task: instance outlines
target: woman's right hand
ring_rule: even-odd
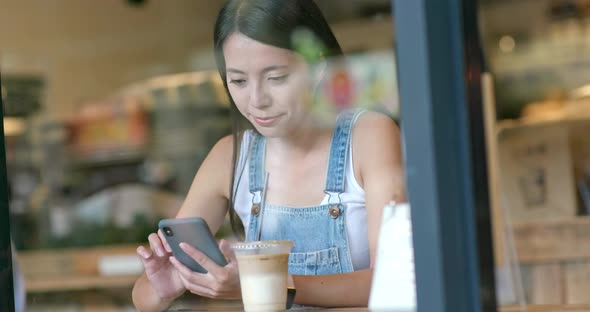
[[[186,289],[176,269],[171,263],[169,259],[172,255],[170,247],[160,231],[153,233],[148,236],[148,240],[150,245],[150,250],[142,246],[137,247],[137,252],[144,266],[146,276],[150,283],[162,300],[172,300],[178,297],[184,293]]]

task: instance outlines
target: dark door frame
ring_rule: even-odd
[[[12,255],[11,250],[9,202],[8,194],[7,171],[3,120],[4,114],[4,106],[1,94],[0,96],[0,311],[14,311],[14,289],[13,278]],[[2,80],[0,74],[0,86]]]
[[[412,209],[418,312],[469,312],[496,311],[494,265],[487,178],[486,157],[480,78],[484,68],[484,57],[480,46],[477,20],[477,0],[392,0],[393,5],[401,110],[402,129],[408,194]]]

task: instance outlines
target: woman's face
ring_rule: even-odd
[[[262,43],[238,33],[233,33],[226,41],[223,48],[226,65],[226,73],[229,92],[238,109],[255,127],[263,135],[269,137],[278,137],[285,136],[303,125],[307,117],[307,109],[310,91],[310,77],[308,64],[295,52]]]

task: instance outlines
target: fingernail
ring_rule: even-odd
[[[178,245],[183,249],[187,248],[187,244],[183,242],[182,242]]]

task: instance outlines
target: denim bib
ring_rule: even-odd
[[[329,196],[328,204],[310,207],[291,207],[266,204],[261,212],[260,205],[264,183],[264,161],[266,142],[265,137],[258,134],[254,134],[249,155],[249,191],[253,194],[252,205],[246,241],[256,241],[259,228],[259,221],[263,219],[260,234],[260,240],[290,240],[295,242],[289,258],[289,274],[298,275],[321,275],[353,272],[353,267],[349,247],[345,223],[346,213],[346,205],[341,202],[340,195],[344,192],[345,176],[348,153],[350,147],[352,126],[358,116],[363,112],[348,110],[339,114],[332,137],[325,188],[324,192]]]

